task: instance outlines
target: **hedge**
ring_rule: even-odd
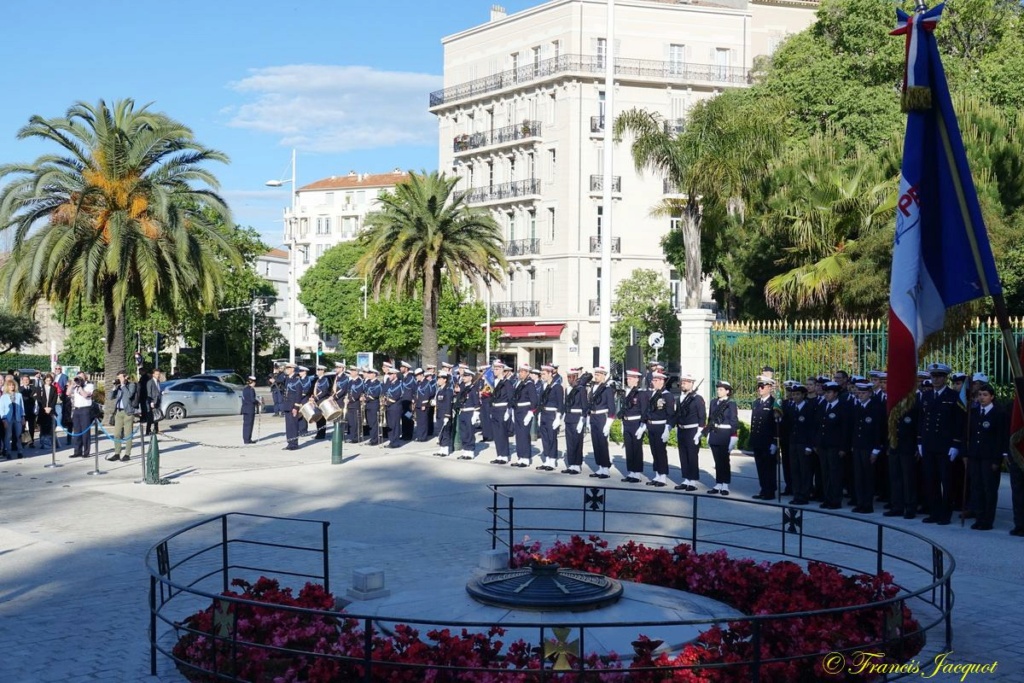
[[[0,355],[0,368],[4,371],[11,369],[15,369],[32,368],[43,371],[49,371],[50,367],[50,356],[45,354],[19,354],[12,353]]]

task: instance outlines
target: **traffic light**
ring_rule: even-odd
[[[323,342],[321,339],[317,344],[317,353],[318,359],[319,361],[319,357],[323,354]]]

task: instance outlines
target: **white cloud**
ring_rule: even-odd
[[[430,74],[379,70],[364,66],[333,66],[308,64],[278,66],[252,70],[249,76],[231,84],[232,88],[252,100],[229,110],[231,126],[279,135],[281,145],[309,151],[334,153],[401,145],[436,144],[437,129],[436,118],[427,111],[428,93],[442,87],[442,77]]]

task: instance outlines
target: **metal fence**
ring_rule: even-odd
[[[793,324],[777,321],[760,321],[744,323],[717,323],[711,333],[711,380],[725,379],[732,383],[736,400],[742,406],[749,403],[755,395],[756,379],[765,365],[774,368],[777,381],[792,379],[802,381],[809,377],[843,370],[851,374],[864,374],[873,369],[884,370],[886,366],[887,328],[881,320],[835,320],[831,321],[806,321]],[[958,335],[930,350],[921,358],[921,367],[933,362],[944,362],[955,370],[967,373],[983,372],[997,386],[1003,398],[1009,398],[1013,375],[1002,342],[1001,334],[994,320],[975,319]],[[1024,331],[1024,318],[1011,321],[1016,335]]]

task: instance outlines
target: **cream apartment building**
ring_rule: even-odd
[[[635,173],[627,138],[613,150],[613,208],[610,234],[603,228],[603,150],[614,115],[633,106],[661,113],[669,130],[679,129],[693,104],[730,88],[747,87],[754,58],[771,53],[787,35],[800,31],[812,23],[817,2],[725,0],[713,1],[615,0],[615,112],[605,111],[606,0],[553,0],[508,16],[499,5],[492,8],[490,21],[444,38],[444,89],[430,95],[430,111],[437,116],[440,142],[439,169],[462,177],[460,189],[468,191],[472,205],[489,210],[504,230],[509,268],[505,284],[491,286],[492,318],[504,330],[500,352],[518,362],[592,365],[599,340],[600,278],[612,277],[612,288],[638,268],[656,269],[671,283],[676,302],[684,300],[681,279],[664,260],[660,240],[671,228],[669,219],[650,217],[652,207],[675,191],[659,176]],[[600,272],[601,242],[612,239],[612,272]]]
[[[295,198],[295,207],[284,210],[285,241],[294,251],[289,257],[295,270],[296,296],[301,290],[297,283],[306,271],[313,266],[326,250],[342,242],[354,239],[362,228],[365,215],[378,208],[377,197],[408,178],[408,174],[398,169],[389,173],[369,174],[351,172],[347,175],[331,176],[298,188]],[[293,300],[296,307],[296,353],[315,352],[319,341],[323,341],[325,350],[330,351],[336,346],[338,339],[330,336],[320,337],[316,319],[300,303],[289,295],[280,295],[281,301],[273,312],[287,341],[291,339],[291,307]],[[266,258],[268,268],[273,264]]]

